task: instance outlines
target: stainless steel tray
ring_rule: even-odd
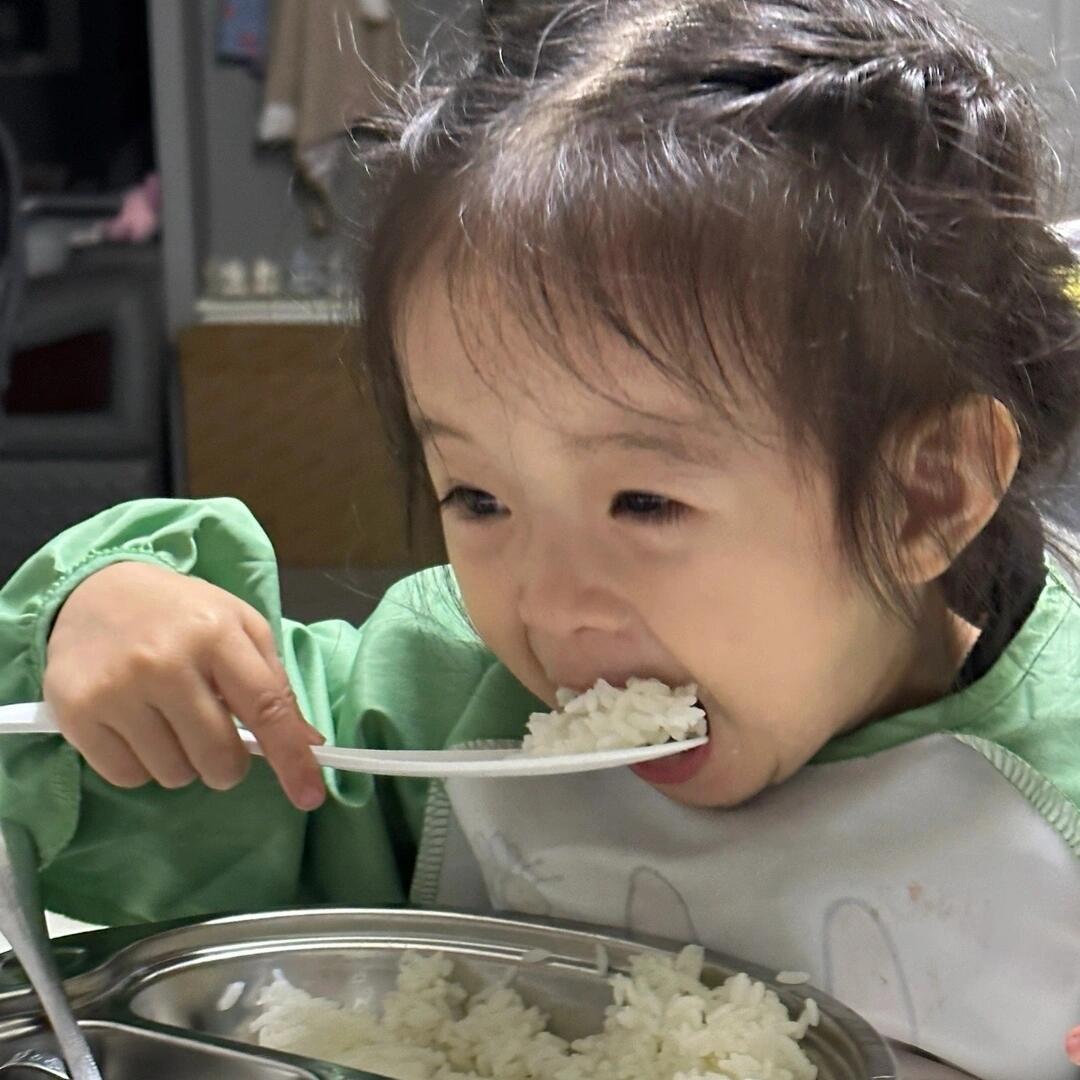
[[[206,921],[96,931],[61,939],[54,944],[69,994],[90,1035],[115,1061],[135,1060],[140,1068],[104,1069],[110,1080],[123,1080],[128,1075],[227,1077],[237,1080],[358,1080],[366,1074],[256,1047],[250,1028],[259,993],[278,970],[299,987],[320,996],[340,997],[359,972],[378,995],[393,985],[400,956],[405,950],[442,951],[455,961],[456,977],[471,990],[513,974],[514,986],[551,1016],[550,1028],[567,1039],[598,1031],[610,996],[606,979],[597,969],[598,946],[604,949],[612,970],[624,969],[635,952],[678,949],[672,942],[609,935],[591,927],[544,920],[504,919],[441,910],[315,908],[251,914]],[[809,1033],[803,1045],[819,1068],[819,1080],[897,1080],[894,1060],[883,1039],[850,1010],[808,986],[777,986],[774,971],[708,952],[705,982],[716,982],[739,970],[767,982],[795,1013],[809,995],[818,1002],[823,1022]],[[10,953],[0,959],[0,1062],[26,1047],[50,1048],[34,999]]]
[[[303,1061],[285,1059],[279,1055],[253,1055],[232,1047],[204,1043],[181,1034],[150,1030],[105,1021],[81,1020],[80,1025],[86,1035],[102,1074],[108,1080],[246,1080],[335,1080],[365,1077],[346,1068],[331,1072],[307,1067]],[[29,1049],[59,1054],[50,1032],[37,1023],[5,1026],[2,1048],[2,1060],[7,1061],[17,1052]]]

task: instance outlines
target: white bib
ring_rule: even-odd
[[[986,1080],[1069,1080],[1077,1075],[1064,1057],[1064,1034],[1080,1020],[1080,861],[1065,840],[982,754],[949,735],[934,735],[871,757],[804,768],[797,776],[734,810],[703,810],[677,806],[626,770],[548,778],[447,782],[448,803],[433,792],[413,897],[421,902],[562,917],[702,944],[767,966],[808,971],[814,983],[855,1009],[885,1034],[928,1051]]]

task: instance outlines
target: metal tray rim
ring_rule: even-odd
[[[88,1032],[104,1029],[145,1033],[173,1043],[190,1043],[212,1051],[224,1058],[244,1058],[290,1066],[317,1080],[387,1080],[374,1074],[346,1066],[262,1047],[245,1044],[200,1032],[182,1029],[134,1017],[93,1016],[79,1019],[79,1026]],[[0,1047],[6,1040],[48,1029],[43,1017],[32,1018],[24,1016],[0,1023]]]
[[[437,931],[414,929],[417,922],[438,923],[442,940],[476,941],[483,928],[499,935],[493,947],[509,955],[526,951],[529,946],[513,939],[555,932],[563,946],[578,945],[580,966],[591,967],[597,944],[610,952],[677,951],[684,943],[569,920],[515,915],[499,916],[442,908],[309,906],[191,919],[86,932],[59,939],[53,944],[82,956],[64,982],[80,1016],[143,1026],[150,1022],[129,1010],[136,988],[147,985],[181,961],[255,951],[275,942],[318,942],[345,943],[351,938],[372,942],[382,936],[390,943],[436,948]],[[814,987],[776,984],[774,970],[706,948],[705,963],[721,973],[745,971],[774,989],[790,1008],[813,996],[826,1022],[834,1025],[857,1047],[867,1066],[866,1080],[897,1080],[895,1060],[885,1040],[860,1015]],[[35,1015],[37,1000],[28,988],[0,992],[0,1018]],[[201,1041],[202,1033],[184,1027],[157,1026]]]

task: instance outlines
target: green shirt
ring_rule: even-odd
[[[0,814],[28,825],[38,842],[47,907],[90,922],[119,923],[310,902],[375,905],[407,900],[427,797],[427,781],[327,772],[329,796],[322,808],[306,816],[287,803],[266,763],[256,758],[245,781],[230,792],[213,792],[199,784],[171,792],[151,783],[135,791],[116,789],[103,781],[57,736],[9,736],[0,740]],[[142,560],[197,576],[241,597],[269,619],[304,716],[336,745],[394,749],[433,748],[481,740],[518,738],[537,702],[476,638],[461,610],[454,580],[447,569],[427,571],[395,585],[369,620],[359,629],[339,620],[302,626],[281,616],[275,557],[270,542],[249,511],[235,500],[150,500],[121,505],[72,528],[29,560],[0,591],[0,702],[40,700],[48,630],[65,599],[84,578],[112,562]],[[988,674],[967,688],[928,707],[867,725],[826,745],[814,763],[865,756],[932,733],[949,730],[970,738],[1040,809],[1080,853],[1080,603],[1053,570],[1033,614]]]

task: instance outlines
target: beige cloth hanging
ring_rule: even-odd
[[[329,194],[332,170],[341,162],[348,126],[382,109],[389,95],[400,86],[409,65],[399,30],[398,22],[389,0],[275,0],[272,11],[271,36],[259,137],[264,142],[290,142],[303,175],[324,196]]]

